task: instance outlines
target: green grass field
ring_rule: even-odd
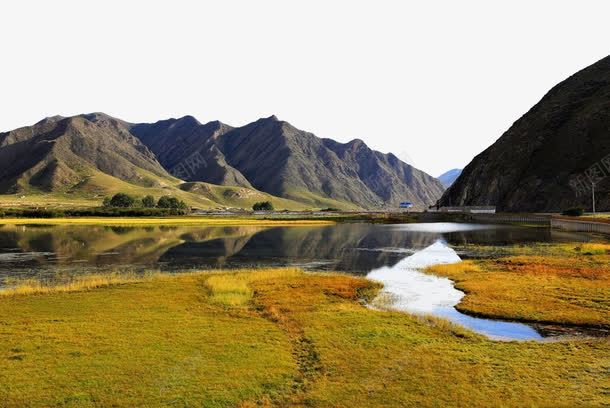
[[[134,280],[134,276],[83,279],[69,287],[32,288],[32,282],[24,282],[22,290],[0,296],[0,402],[6,407],[41,406],[207,406],[211,407],[262,406],[363,407],[395,406],[601,406],[609,402],[610,343],[604,338],[547,343],[491,341],[438,319],[417,318],[403,313],[372,311],[360,302],[372,298],[380,286],[367,280],[336,274],[310,274],[292,268],[175,275],[150,275]]]

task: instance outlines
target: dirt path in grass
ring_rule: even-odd
[[[316,346],[312,339],[307,336],[300,322],[294,316],[295,310],[288,305],[281,302],[273,301],[272,296],[264,290],[255,292],[254,300],[255,308],[261,315],[281,328],[288,336],[292,349],[292,353],[297,365],[297,373],[294,377],[290,395],[286,395],[281,403],[286,405],[299,406],[305,405],[305,396],[307,391],[316,380],[322,373],[323,369]]]
[[[279,404],[283,406],[307,406],[308,392],[323,375],[325,370],[315,343],[311,337],[307,335],[305,323],[307,316],[319,308],[348,299],[355,301],[361,298],[369,296],[368,292],[376,293],[379,287],[368,281],[355,279],[345,276],[338,275],[332,276],[320,276],[311,275],[298,278],[292,278],[283,284],[276,281],[258,281],[253,284],[254,293],[253,302],[255,310],[264,317],[280,327],[287,335],[292,346],[292,353],[297,364],[297,373],[294,378],[290,394],[283,397]]]

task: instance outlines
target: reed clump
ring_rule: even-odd
[[[252,283],[263,280],[278,280],[296,276],[303,272],[295,268],[272,268],[268,269],[244,269],[229,273],[221,273],[215,274],[206,279],[205,284],[210,291],[210,296],[213,302],[229,306],[242,306],[249,303],[253,295]]]
[[[102,274],[90,274],[71,277],[66,281],[57,283],[55,282],[48,282],[37,279],[6,279],[4,282],[4,288],[0,289],[0,296],[19,296],[45,294],[91,290],[107,286],[139,282],[154,279],[158,279],[166,275],[155,272],[145,273],[141,274],[133,272],[120,273],[118,272],[111,272]]]

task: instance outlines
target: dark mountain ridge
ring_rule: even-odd
[[[496,205],[499,211],[557,211],[576,206],[591,209],[591,181],[596,181],[597,209],[610,209],[610,121],[610,55],[571,76],[551,89],[540,101],[518,120],[491,146],[475,157],[452,186],[445,192],[439,201],[440,205]]]
[[[348,143],[340,143],[330,139],[321,139],[311,133],[300,130],[272,115],[235,129],[219,122],[200,124],[189,117],[133,126],[132,132],[158,156],[161,163],[171,170],[176,163],[182,163],[195,153],[203,164],[199,171],[186,171],[185,180],[230,183],[243,186],[251,186],[264,192],[317,206],[349,206],[365,208],[396,207],[399,201],[409,200],[421,208],[434,202],[444,190],[437,180],[423,172],[403,162],[391,154],[384,154],[370,149],[360,140],[354,140]],[[175,148],[176,141],[183,141],[189,148]],[[218,168],[218,172],[208,171],[212,167]]]

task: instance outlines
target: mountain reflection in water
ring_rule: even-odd
[[[281,266],[296,265],[310,269],[334,270],[362,275],[380,267],[392,267],[408,256],[442,239],[450,245],[477,244],[503,245],[513,243],[536,242],[568,238],[544,228],[530,228],[487,226],[448,223],[389,225],[358,223],[321,226],[264,227],[250,226],[196,227],[191,226],[119,227],[74,225],[0,225],[0,277],[34,277],[50,279],[59,274],[95,273],[110,270],[136,270],[153,269],[170,272],[188,269],[237,268],[253,266]]]

